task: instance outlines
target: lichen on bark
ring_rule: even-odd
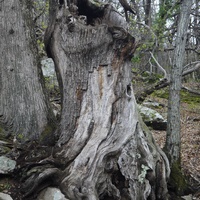
[[[90,0],[72,2],[70,0],[66,6],[64,2],[60,6],[54,1],[52,1],[54,12],[54,19],[51,18],[50,24],[47,30],[45,41],[47,50],[55,63],[57,74],[60,80],[60,87],[62,95],[62,110],[60,128],[60,137],[58,141],[58,147],[54,153],[54,156],[59,159],[65,159],[66,168],[63,172],[63,178],[60,185],[63,193],[70,199],[104,199],[108,198],[117,199],[147,199],[148,197],[152,199],[167,199],[167,189],[166,180],[169,175],[169,170],[168,161],[165,155],[156,145],[149,133],[144,131],[138,118],[137,108],[131,83],[131,58],[137,45],[135,39],[128,31],[128,26],[124,19],[113,7],[108,4],[93,4]],[[148,167],[144,176],[142,165]],[[143,183],[139,182],[140,174],[143,174]]]

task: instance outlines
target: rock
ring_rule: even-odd
[[[185,196],[180,197],[185,200],[192,200],[192,198],[193,200],[192,195],[189,195]]]
[[[41,61],[43,75],[46,77],[54,76],[55,74],[54,63],[52,59],[50,58],[48,58]]]
[[[152,108],[155,108],[164,107],[164,104],[161,104],[157,102],[151,101],[145,101],[145,103],[144,101],[142,105]]]
[[[0,192],[0,200],[13,200],[10,195],[3,193]]]
[[[16,161],[12,160],[11,159],[4,156],[0,156],[0,174],[8,174],[14,170],[16,165]]]
[[[61,115],[61,107],[60,103],[56,103],[55,101],[53,102],[52,100],[51,104],[53,112],[56,118],[59,119]]]
[[[41,61],[42,69],[43,74],[45,78],[48,78],[48,84],[56,86],[58,86],[58,83],[55,71],[54,63],[52,59],[50,58],[46,58],[48,59],[45,59]]]
[[[57,188],[56,188],[49,187],[45,189],[41,192],[40,193],[38,197],[37,196],[37,200],[69,200],[65,198],[64,194],[60,193],[62,192]]]
[[[147,126],[151,126],[153,129],[158,130],[166,130],[167,126],[167,122],[158,112],[154,110],[141,105],[138,105],[138,108],[141,115],[143,119],[143,120]]]

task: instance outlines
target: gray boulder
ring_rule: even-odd
[[[140,105],[138,105],[138,109],[142,117],[142,118],[146,125],[151,127],[155,130],[166,130],[167,126],[167,120],[166,120],[156,111],[150,108]]]

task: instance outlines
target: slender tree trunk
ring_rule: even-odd
[[[136,47],[135,39],[127,31],[127,25],[124,19],[110,5],[96,4],[89,0],[73,2],[69,1],[67,6],[63,1],[58,4],[56,0],[52,0],[51,3],[50,24],[47,30],[45,41],[48,53],[51,55],[55,63],[62,95],[62,112],[60,126],[58,131],[60,136],[58,143],[58,148],[55,148],[54,154],[54,158],[62,162],[65,169],[60,176],[59,184],[64,194],[71,200],[88,199],[92,200],[99,199],[131,199],[135,200],[142,199],[167,199],[167,189],[166,180],[169,175],[169,169],[168,162],[163,152],[157,147],[148,130],[138,117],[137,106],[135,100],[131,83],[131,64],[130,60]]]
[[[43,91],[41,81],[41,72],[38,67],[37,54],[37,50],[34,41],[33,26],[31,17],[28,8],[31,8],[30,1],[15,1],[8,0],[0,2],[1,9],[0,14],[0,49],[1,53],[0,66],[0,126],[7,132],[7,136],[15,136],[22,142],[29,140],[43,140],[49,133],[53,132],[53,116],[50,116],[50,110]]]
[[[152,8],[151,4],[151,0],[146,0],[145,3],[144,7],[145,13],[145,24],[149,26],[150,28],[151,26],[151,13],[152,9],[150,8]]]
[[[180,160],[180,142],[181,144],[180,137],[180,96],[181,84],[183,68],[184,55],[185,51],[185,47],[189,18],[190,10],[191,12],[192,1],[183,0],[181,5],[180,12],[180,20],[178,26],[177,36],[176,41],[176,46],[174,54],[174,58],[172,67],[171,72],[169,93],[168,116],[167,138],[165,148],[170,161],[172,163],[176,162]]]
[[[190,10],[191,12],[192,1],[184,0],[181,3],[180,12],[180,16],[178,26],[176,42],[176,47],[175,47],[173,64],[172,66],[170,80],[169,94],[168,109],[167,130],[166,143],[164,148],[167,155],[169,159],[171,167],[170,183],[177,193],[182,194],[186,188],[186,184],[183,176],[181,172],[181,166],[180,158],[181,148],[180,125],[180,95],[183,66],[187,31],[189,20]]]
[[[195,12],[194,23],[193,21],[194,25],[194,31],[193,29],[194,33],[193,33],[195,36],[195,41],[197,50],[200,44],[200,32],[199,27],[198,29],[200,23],[199,20],[200,19],[199,14],[199,1],[197,0],[195,0]]]

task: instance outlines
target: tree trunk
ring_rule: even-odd
[[[180,142],[181,144],[180,135],[180,98],[181,82],[182,78],[183,66],[186,39],[189,20],[190,10],[191,12],[192,1],[183,0],[181,5],[180,12],[180,20],[178,26],[177,36],[176,41],[176,47],[174,51],[174,58],[172,67],[171,72],[169,93],[168,116],[167,136],[165,148],[169,159],[172,164],[175,162],[179,162],[180,160]]]
[[[62,110],[60,126],[58,130],[59,135],[58,146],[55,150],[53,155],[55,159],[62,161],[65,170],[60,173],[59,185],[63,193],[71,200],[88,199],[92,200],[99,199],[131,199],[135,200],[142,199],[167,199],[167,189],[166,180],[169,175],[169,170],[168,161],[165,155],[156,145],[149,131],[138,117],[137,106],[135,100],[131,83],[131,64],[130,59],[136,47],[135,39],[127,31],[127,25],[125,21],[121,16],[114,8],[107,4],[100,4],[88,0],[69,1],[67,6],[63,0],[58,4],[56,0],[52,0],[50,5],[51,9],[50,18],[50,24],[47,30],[45,41],[48,53],[54,60],[59,81],[62,97]]]
[[[187,31],[189,20],[190,10],[191,12],[192,1],[182,0],[180,10],[180,18],[178,26],[176,42],[176,45],[174,53],[174,58],[170,76],[169,97],[168,105],[167,134],[166,139],[166,143],[164,148],[170,162],[171,170],[170,180],[169,183],[176,193],[182,195],[187,187],[185,179],[181,171],[181,161],[180,157],[181,149],[180,124],[180,95],[183,66]]]
[[[50,109],[45,97],[41,82],[41,72],[38,67],[37,57],[36,59],[37,51],[34,41],[33,27],[31,23],[31,17],[26,9],[30,8],[30,1],[14,1],[8,0],[0,2],[1,6],[0,37],[1,37],[0,50],[2,56],[0,60],[0,122],[1,130],[5,129],[8,137],[12,135],[22,142],[29,140],[44,140],[48,133],[53,132],[54,127],[53,118],[50,114]]]
[[[151,0],[146,0],[145,3],[144,7],[145,15],[145,24],[149,26],[150,28],[151,26],[151,11],[152,13],[151,9],[152,11]]]

